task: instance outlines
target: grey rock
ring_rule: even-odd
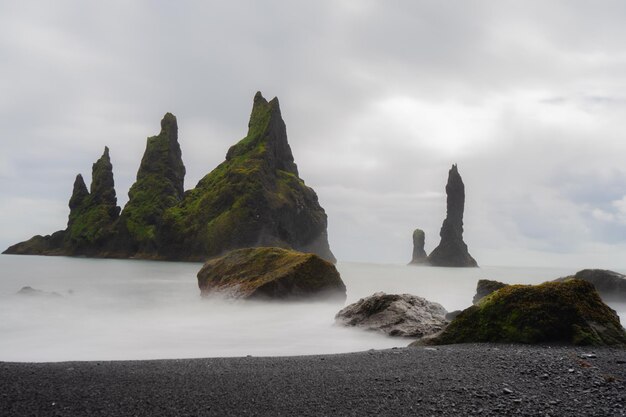
[[[59,293],[55,292],[49,292],[33,288],[29,286],[23,286],[15,295],[25,296],[36,297],[52,297],[56,298],[59,297],[63,297]]]
[[[571,279],[580,279],[589,282],[594,285],[594,286],[602,298],[606,301],[626,302],[626,275],[621,274],[610,270],[594,269],[585,269],[580,271],[579,271],[574,275],[556,279],[555,281],[565,281]]]
[[[449,323],[445,318],[446,310],[440,304],[429,301],[421,297],[408,294],[387,294],[383,292],[378,292],[349,305],[338,312],[335,318],[337,323],[347,326],[354,326],[384,333],[391,336],[416,337],[427,336],[439,332]]]

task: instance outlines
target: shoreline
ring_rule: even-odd
[[[403,348],[323,355],[270,357],[233,357],[219,358],[26,363],[22,362],[0,362],[0,415],[15,416],[37,415],[42,416],[195,416],[320,416],[368,415],[389,416],[527,415],[610,416],[626,415],[626,349],[586,347],[469,344],[431,347]]]

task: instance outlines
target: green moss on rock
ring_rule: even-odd
[[[286,128],[281,116],[278,99],[267,102],[258,92],[255,97],[247,136],[229,149],[225,161],[199,181],[195,189],[187,192],[181,204],[166,211],[164,217],[164,235],[171,244],[169,256],[178,257],[184,252],[189,259],[205,259],[232,249],[253,246],[275,246],[313,252],[331,261],[335,260],[328,245],[326,230],[327,219],[314,191],[301,180],[287,139]]]
[[[178,130],[176,117],[168,112],[161,121],[161,130],[158,136],[148,137],[146,148],[137,175],[137,179],[129,191],[129,200],[122,213],[120,221],[121,233],[128,232],[132,252],[146,253],[155,252],[160,244],[159,239],[159,231],[165,210],[176,205],[182,200],[184,187],[184,177],[186,172],[182,159],[182,155],[178,139]]]
[[[345,300],[346,289],[334,265],[314,254],[272,247],[255,247],[235,250],[206,262],[198,274],[198,284],[202,295],[219,294],[232,298],[260,299],[265,298],[275,299],[334,298]]]
[[[593,286],[587,282],[579,280],[571,280],[563,283],[552,282],[534,286],[528,285],[508,285],[485,297],[477,304],[461,312],[440,335],[428,342],[435,344],[471,343],[478,342],[523,343],[529,344],[546,343],[561,343],[579,345],[626,345],[626,334],[615,311],[603,303]]]

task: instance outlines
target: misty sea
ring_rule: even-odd
[[[116,360],[243,356],[274,356],[337,353],[406,346],[411,339],[393,338],[366,331],[334,326],[334,316],[345,304],[319,302],[295,303],[268,303],[201,299],[195,276],[202,264],[194,263],[2,255],[0,261],[0,361],[21,361]],[[576,270],[561,268],[518,268],[514,267],[448,268],[339,262],[337,267],[347,287],[349,303],[378,291],[414,294],[442,304],[449,312],[470,306],[478,278],[492,279],[510,283],[537,283],[572,274]],[[15,294],[25,285],[47,292],[57,292],[60,296],[23,296]],[[626,305],[611,305],[619,313],[623,323],[626,318]]]

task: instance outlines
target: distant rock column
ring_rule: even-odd
[[[463,240],[463,218],[465,198],[465,191],[462,179],[458,172],[456,164],[455,163],[449,171],[448,181],[446,186],[447,200],[447,215],[443,223],[440,233],[441,239],[440,243],[433,251],[428,258],[429,263],[434,266],[461,267],[478,267],[477,263],[469,253],[467,246]]]
[[[423,230],[419,229],[415,229],[413,233],[413,252],[412,259],[410,264],[422,264],[427,262],[427,255],[424,249],[425,243],[425,234]]]

